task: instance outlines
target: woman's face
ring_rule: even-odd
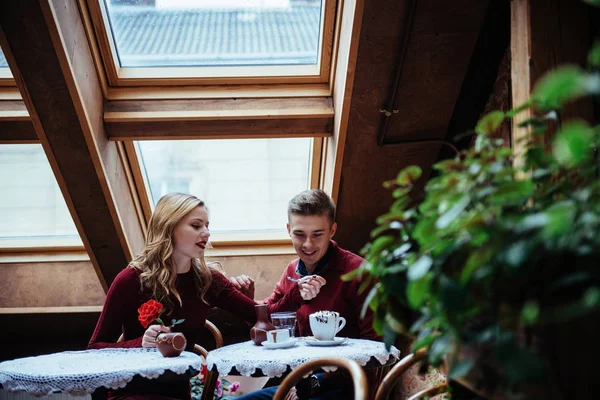
[[[197,206],[179,221],[175,227],[173,233],[173,255],[178,265],[182,262],[203,256],[206,247],[210,236],[208,216],[207,209],[203,206]]]

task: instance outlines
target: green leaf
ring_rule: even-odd
[[[485,264],[495,255],[496,251],[493,247],[481,247],[471,253],[466,262],[461,274],[460,279],[460,284],[466,285],[469,281],[473,273],[478,269]]]
[[[593,288],[590,288],[585,292],[582,300],[585,307],[592,308],[597,307],[600,303],[600,288],[596,287],[591,287]]]
[[[596,40],[594,43],[592,48],[588,54],[588,64],[590,68],[595,69],[600,68],[600,41]],[[600,0],[584,0],[590,4],[593,2],[597,4],[594,5],[600,6]]]
[[[503,205],[509,203],[523,202],[530,198],[536,185],[530,180],[521,180],[519,181],[511,181],[503,183],[497,187],[497,190],[489,196],[489,199],[492,204],[499,204]]]
[[[431,345],[428,358],[430,363],[433,365],[439,365],[443,360],[447,353],[451,350],[452,344],[451,338],[449,334],[447,334],[437,338]]]
[[[534,325],[537,321],[539,317],[540,313],[540,309],[538,304],[534,301],[529,301],[524,304],[521,314],[521,319],[525,325]]]
[[[479,134],[491,134],[495,132],[505,119],[505,114],[501,111],[492,111],[483,117],[476,125],[475,132]]]
[[[393,192],[393,197],[397,199],[404,197],[406,194],[410,193],[411,189],[411,187],[402,187],[395,189]]]
[[[465,194],[447,211],[436,221],[436,228],[440,229],[444,229],[450,225],[465,209],[469,204],[471,200],[470,194]]]
[[[369,250],[370,254],[379,254],[391,245],[395,241],[395,237],[387,235],[379,237],[373,242],[371,249]]]
[[[360,315],[361,320],[365,316],[370,303],[375,297],[378,293],[378,290],[381,285],[381,283],[377,283],[369,292],[365,299],[364,303],[363,303]]]
[[[165,325],[161,318],[157,318],[156,321],[157,323],[164,326]]]
[[[405,168],[398,174],[396,179],[397,183],[401,186],[411,186],[422,176],[422,171],[420,167],[414,165]]]
[[[387,350],[388,349],[389,350],[394,343],[397,336],[397,332],[391,327],[387,320],[387,315],[386,317],[386,322],[384,326],[383,333],[383,339]]]
[[[417,280],[423,278],[433,264],[433,260],[427,255],[422,255],[417,261],[410,266],[407,275],[410,280]]]
[[[413,280],[408,283],[406,292],[407,298],[409,303],[412,308],[417,309],[424,303],[428,296],[430,291],[432,278],[428,274],[421,279],[417,280]]]
[[[579,67],[574,65],[562,66],[550,71],[540,79],[534,88],[532,94],[532,98],[536,107],[544,111],[554,110],[562,108],[563,104],[576,99],[590,92],[586,85],[587,73]]]
[[[510,266],[517,267],[523,264],[528,259],[529,253],[529,242],[525,240],[521,240],[512,244],[506,248],[505,253],[505,262]]]
[[[600,0],[584,0],[584,2],[588,4],[593,6],[600,7]]]
[[[467,375],[474,365],[474,361],[470,359],[467,359],[451,364],[450,370],[448,374],[448,378],[453,379],[458,379],[463,377]]]
[[[587,123],[583,121],[570,121],[565,123],[562,129],[556,136],[553,142],[553,153],[557,160],[560,164],[569,167],[575,166],[592,158],[594,150],[594,145],[593,141],[594,133]]]
[[[565,201],[558,203],[556,203],[549,207],[545,213],[548,217],[548,222],[542,229],[543,234],[546,239],[557,238],[563,236],[569,232],[573,225],[576,211],[573,202],[569,201]]]
[[[350,281],[355,279],[359,277],[362,275],[363,269],[362,264],[361,267],[353,270],[341,276],[341,280],[344,281]],[[365,261],[364,263],[363,261],[363,265],[367,262]]]
[[[386,315],[385,320],[387,325],[395,332],[399,334],[406,334],[407,332],[406,326],[401,322],[396,319],[392,314],[388,312]]]

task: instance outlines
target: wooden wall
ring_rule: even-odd
[[[391,193],[382,187],[382,182],[394,178],[402,167],[414,164],[422,166],[427,177],[431,166],[438,156],[440,145],[434,143],[392,144],[407,139],[437,139],[444,138],[484,18],[488,2],[461,0],[451,2],[398,0],[376,0],[366,2],[358,55],[348,131],[338,201],[338,243],[347,249],[356,252],[368,241],[370,231],[375,225],[375,218],[384,213],[392,203]],[[379,109],[388,107],[398,111],[390,115],[383,146],[378,146],[377,139],[386,122],[386,117]]]
[[[0,313],[0,324],[4,327],[1,336],[5,345],[0,346],[0,361],[21,357],[67,350],[85,349],[94,330],[105,296],[97,276],[90,261],[65,261],[61,262],[26,263],[8,263],[0,264],[0,305],[4,308],[20,308],[10,313]],[[296,257],[293,253],[284,255],[226,256],[209,258],[208,261],[220,261],[227,276],[246,274],[256,280],[256,299],[261,300],[268,296],[279,279],[284,268]],[[225,336],[226,343],[231,343],[248,338],[248,325],[226,312],[212,311],[209,318],[215,322]],[[212,340],[209,335],[202,335],[208,349],[212,346]],[[78,306],[77,311],[54,309],[48,307],[69,307]]]

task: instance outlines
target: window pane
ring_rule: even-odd
[[[0,77],[12,77],[12,75],[8,66],[7,61],[1,49],[0,50]]]
[[[312,138],[295,139],[250,139],[183,141],[144,141],[136,143],[141,165],[146,177],[151,203],[156,204],[160,197],[171,192],[180,192],[192,194],[205,201],[210,211],[211,232],[257,231],[283,231],[287,220],[287,202],[299,192],[309,188],[309,162],[312,149]]]
[[[0,186],[4,190],[0,199],[0,238],[51,237],[79,237],[78,233],[41,145],[37,144],[12,144],[10,145],[0,145]]]
[[[316,64],[318,59],[323,0],[104,0],[121,67],[200,66],[302,65]]]

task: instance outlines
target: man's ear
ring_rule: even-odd
[[[334,222],[332,226],[331,227],[331,236],[332,238],[335,234],[337,230],[337,223]]]
[[[290,228],[290,224],[288,223],[286,223],[286,227],[289,235],[291,236]]]

